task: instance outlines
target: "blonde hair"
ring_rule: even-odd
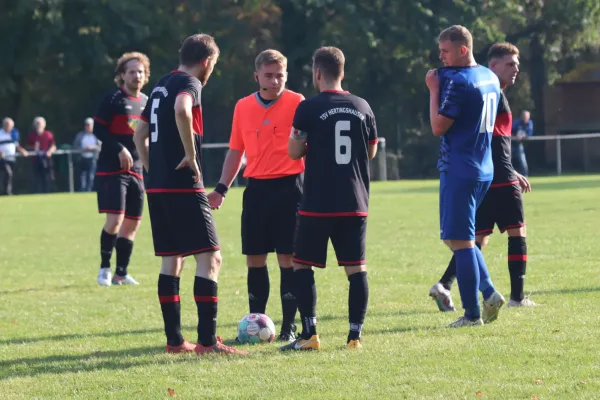
[[[256,58],[255,61],[255,68],[257,72],[261,67],[265,65],[278,64],[282,65],[284,68],[287,68],[287,59],[281,52],[271,49],[262,51]]]
[[[115,72],[115,76],[114,81],[118,86],[122,86],[124,82],[120,75],[126,72],[126,66],[129,61],[136,60],[140,62],[144,66],[145,78],[144,85],[148,83],[150,75],[150,61],[148,57],[144,54],[139,52],[129,52],[123,54],[117,61]]]
[[[472,52],[473,46],[473,39],[471,34],[468,29],[463,26],[459,25],[454,25],[446,29],[441,32],[438,38],[438,42],[445,41],[449,41],[453,43],[458,44],[462,46],[466,46],[468,50]]]

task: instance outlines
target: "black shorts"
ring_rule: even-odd
[[[521,227],[525,225],[524,213],[521,189],[518,183],[511,183],[503,186],[490,187],[482,203],[479,207],[476,214],[476,235],[488,235],[492,233],[496,224],[502,233],[509,229]]]
[[[339,266],[358,266],[366,264],[366,243],[367,217],[363,216],[337,217],[316,217],[299,215],[295,238],[294,255],[293,262],[323,268],[326,264],[329,239],[331,240]]]
[[[145,192],[144,183],[142,177],[130,174],[122,173],[123,174],[105,175],[97,175],[95,181],[97,192],[98,211],[101,213],[118,214],[125,214],[125,218],[131,219],[140,220],[142,216],[144,205],[144,196]]]
[[[286,177],[271,179],[250,179],[243,195],[243,207],[241,219],[242,253],[246,255],[260,255],[275,252],[279,254],[293,254],[293,249],[297,212],[302,196],[302,182],[301,175],[291,175]]]
[[[205,193],[148,193],[148,204],[154,248],[156,256],[185,256],[219,250],[216,228],[209,204]]]

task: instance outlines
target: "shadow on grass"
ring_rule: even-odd
[[[143,365],[148,364],[149,361],[141,356],[162,354],[164,351],[164,347],[142,347],[129,349],[110,351],[100,351],[87,354],[65,355],[55,355],[43,357],[20,358],[12,360],[0,361],[0,380],[5,380],[20,377],[30,377],[45,374],[61,374],[73,372],[85,372],[105,369],[120,370]],[[187,360],[184,358],[175,358],[174,356],[173,360]]]
[[[590,293],[595,292],[600,292],[600,287],[588,287],[586,288],[581,288],[559,289],[550,290],[532,291],[531,294],[534,295],[549,295],[556,294],[560,295],[565,294]]]

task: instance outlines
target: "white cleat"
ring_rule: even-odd
[[[507,307],[534,307],[539,305],[526,297],[522,300],[520,301],[516,301],[512,299],[510,299],[507,305]]]
[[[100,268],[97,279],[98,284],[101,286],[111,286],[111,280],[112,276],[111,269],[109,268]]]
[[[503,296],[499,292],[495,291],[485,300],[483,302],[482,318],[484,323],[488,323],[492,322],[496,320],[500,309],[506,302]]]
[[[466,318],[468,317],[462,316],[457,321],[447,326],[451,328],[456,328],[472,326],[480,326],[484,324],[483,320],[480,318],[473,320]]]
[[[437,305],[439,310],[443,312],[451,312],[456,311],[452,299],[451,292],[445,288],[439,283],[434,284],[429,291],[429,296],[435,301]]]
[[[116,275],[113,276],[112,280],[112,284],[115,285],[139,285],[139,283],[132,277],[128,274],[127,275],[123,277]]]

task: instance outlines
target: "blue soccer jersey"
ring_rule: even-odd
[[[438,163],[438,170],[451,176],[480,181],[493,180],[493,165],[491,153],[491,142],[500,96],[500,87],[498,78],[492,71],[485,67],[477,65],[468,67],[448,67],[439,69],[438,74],[440,78],[440,97],[439,114],[454,120],[452,125],[442,138]]]

